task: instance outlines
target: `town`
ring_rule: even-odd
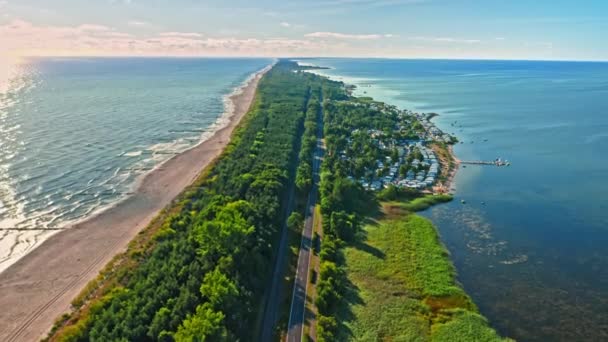
[[[393,106],[375,102],[368,104],[371,110],[379,112],[394,120],[394,133],[372,128],[365,130],[355,129],[347,140],[346,148],[340,152],[340,158],[345,161],[362,145],[354,143],[362,136],[370,137],[372,146],[378,151],[376,160],[366,165],[363,172],[357,172],[355,167],[351,168],[349,179],[357,181],[367,190],[377,191],[392,185],[401,188],[408,188],[420,190],[430,189],[437,183],[441,173],[441,163],[431,145],[433,144],[445,146],[457,142],[456,138],[441,131],[430,120],[438,114],[414,113],[407,110],[400,110]]]
[[[439,164],[434,152],[424,145],[424,141],[398,141],[399,159],[393,162],[390,157],[385,157],[385,161],[377,161],[377,166],[375,176],[370,181],[364,178],[360,178],[359,181],[365,189],[376,191],[392,185],[417,189],[421,190],[432,186],[436,182],[439,172]],[[380,148],[385,149],[389,147],[380,141]]]

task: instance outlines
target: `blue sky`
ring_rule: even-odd
[[[569,1],[557,0],[298,0],[287,1],[267,0],[27,0],[0,0],[0,53],[19,55],[136,55],[213,56],[339,56],[425,58],[558,59],[581,60],[608,60],[608,1],[592,0]]]

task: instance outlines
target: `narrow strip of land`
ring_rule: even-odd
[[[289,318],[287,337],[287,342],[301,342],[303,335],[303,330],[305,317],[306,291],[308,280],[312,243],[312,234],[315,211],[315,206],[317,202],[318,194],[319,171],[321,162],[323,155],[323,145],[322,141],[323,125],[322,120],[323,114],[321,110],[319,114],[317,136],[317,143],[313,158],[313,182],[306,207],[305,218],[300,249],[298,258]]]
[[[231,99],[235,107],[229,124],[217,132],[205,142],[167,161],[163,166],[147,175],[134,195],[116,206],[86,221],[58,233],[47,240],[42,245],[0,274],[0,341],[38,341],[48,330],[56,318],[69,310],[71,301],[92,278],[117,254],[125,250],[129,242],[138,232],[149,224],[155,216],[196,179],[200,172],[220,154],[229,141],[233,130],[250,107],[255,96],[257,84],[265,71],[257,74],[243,89],[242,93],[234,95]]]
[[[284,270],[285,266],[289,240],[289,234],[287,222],[288,217],[294,211],[296,186],[295,181],[290,183],[288,189],[286,209],[284,213],[285,220],[281,228],[281,232],[278,245],[276,251],[277,256],[275,260],[270,287],[266,294],[264,301],[262,324],[260,331],[260,341],[271,341],[277,325],[278,319],[280,302],[282,298],[282,284],[284,280]],[[294,164],[297,165],[299,161]]]
[[[260,335],[260,341],[272,341],[278,317],[278,312],[280,304],[284,269],[288,245],[289,235],[287,225],[287,218],[293,210],[295,193],[295,183],[291,182],[288,188],[287,203],[284,217],[285,221],[282,226],[280,238],[276,253],[277,255],[273,271],[270,289],[266,293],[262,325]]]

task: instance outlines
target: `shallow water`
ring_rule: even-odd
[[[460,281],[495,327],[502,333],[522,341],[608,341],[608,180],[608,63],[501,61],[385,60],[319,59],[306,62],[335,68],[321,72],[359,86],[355,94],[373,97],[405,108],[441,114],[435,120],[443,130],[456,134],[463,143],[456,146],[455,151],[461,160],[492,160],[500,156],[511,161],[511,167],[468,166],[460,170],[456,179],[456,201],[436,207],[426,213],[437,225],[457,267]]]
[[[226,97],[253,73],[272,62],[268,59],[200,59],[86,58],[70,59],[48,58],[25,60],[10,66],[4,65],[0,87],[0,271],[34,246],[56,228],[62,228],[128,196],[141,176],[172,156],[193,146],[215,129],[225,110]]]

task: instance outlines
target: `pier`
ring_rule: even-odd
[[[493,161],[461,161],[460,163],[464,165],[484,165],[497,166],[499,167],[504,166],[508,166],[512,165],[508,161],[504,160],[504,161],[499,158]]]

